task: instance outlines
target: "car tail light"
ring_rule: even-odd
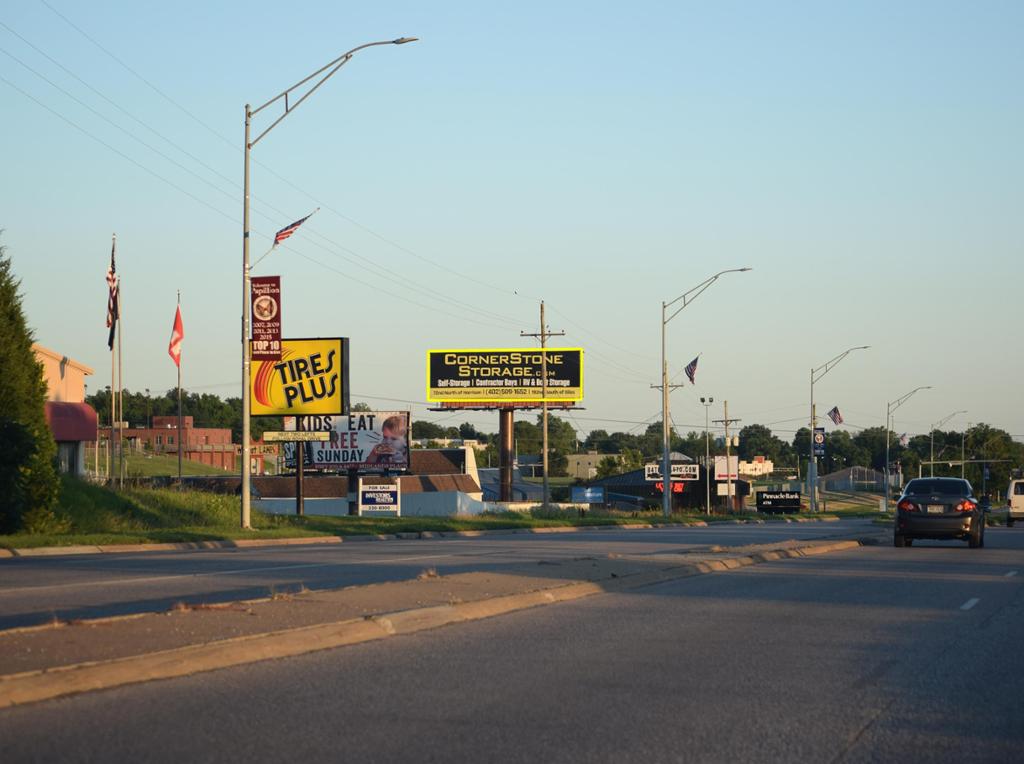
[[[958,503],[955,507],[956,511],[967,512],[973,511],[978,505],[974,502],[969,500],[965,500]]]
[[[897,505],[898,509],[905,511],[912,512],[918,511],[918,508],[916,504],[908,500],[905,499],[900,501]]]

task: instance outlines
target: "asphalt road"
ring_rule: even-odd
[[[262,761],[739,762],[1018,762],[1024,746],[1020,709],[1024,707],[1024,652],[1018,648],[1024,624],[1024,529],[990,528],[985,550],[968,550],[964,544],[921,543],[909,549],[876,546],[804,559],[773,562],[366,644],[174,680],[122,688],[0,712],[5,761]]]
[[[500,571],[531,561],[614,554],[644,555],[721,545],[733,546],[786,540],[855,535],[873,530],[866,520],[830,523],[739,525],[641,530],[609,530],[537,535],[504,535],[245,549],[7,558],[0,559],[0,630],[61,620],[164,611],[178,603],[207,604],[258,598],[305,588],[313,590],[412,579],[429,567],[445,574],[475,570]]]

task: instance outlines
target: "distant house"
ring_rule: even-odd
[[[43,377],[47,387],[47,400],[45,404],[45,411],[47,422],[57,444],[59,468],[61,472],[84,476],[86,470],[85,457],[85,443],[96,443],[98,419],[95,410],[85,402],[85,377],[94,374],[93,369],[68,357],[37,344],[33,344],[32,348],[43,369]]]
[[[751,461],[741,460],[738,464],[738,474],[745,475],[751,477],[761,477],[771,474],[774,470],[774,466],[772,461],[763,456],[755,456]]]
[[[521,470],[515,466],[512,471],[512,501],[543,501],[543,486],[538,484],[525,482]],[[478,470],[479,484],[483,493],[483,500],[488,501],[500,501],[500,468],[483,468]]]
[[[569,476],[579,480],[589,480],[597,476],[597,470],[598,466],[602,460],[609,457],[616,458],[622,458],[618,454],[602,454],[595,451],[589,451],[583,454],[568,454],[566,471]]]

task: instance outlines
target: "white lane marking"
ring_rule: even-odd
[[[1012,570],[1003,575],[1005,576],[1003,577],[1013,577],[1017,575],[1019,571],[1015,570]]]
[[[62,589],[117,585],[122,586],[143,583],[181,579],[233,575],[271,571],[277,571],[359,564],[374,564],[445,558],[454,555],[422,555],[418,556],[354,562],[332,562],[289,565],[267,566],[239,569],[135,578],[118,579],[16,588],[0,589],[0,595]]]
[[[978,598],[969,598],[960,608],[963,612],[971,609],[981,600]]]

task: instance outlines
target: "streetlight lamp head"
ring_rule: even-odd
[[[751,267],[744,267],[737,270],[740,272],[745,272],[753,270],[753,268]]]
[[[393,44],[399,45],[416,41],[420,38],[410,37],[402,37],[392,41]]]

